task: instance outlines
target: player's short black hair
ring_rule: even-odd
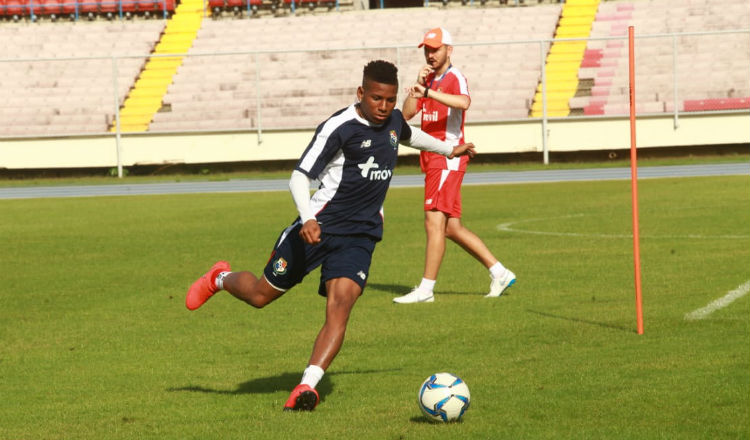
[[[398,69],[393,63],[382,60],[376,60],[370,62],[364,67],[362,84],[364,84],[366,80],[370,80],[381,83],[398,86]]]

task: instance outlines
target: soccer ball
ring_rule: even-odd
[[[443,372],[434,374],[426,379],[422,384],[418,393],[418,403],[420,408],[424,414],[429,420],[439,422],[446,422],[459,421],[469,407],[470,403],[470,395],[469,388],[463,380],[456,376],[450,373]]]

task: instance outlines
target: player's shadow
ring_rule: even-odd
[[[299,383],[301,376],[301,372],[287,372],[278,375],[253,379],[239,384],[233,389],[220,389],[194,385],[168,388],[167,391],[172,392],[195,392],[225,395],[258,394],[269,394],[283,391],[289,392]],[[399,370],[397,369],[383,370],[345,371],[326,373],[316,387],[321,401],[325,401],[325,397],[333,391],[334,387],[330,377],[334,376],[348,374],[365,374],[391,372]]]
[[[540,311],[528,309],[526,311],[534,314],[549,318],[564,320],[581,323],[588,324],[611,329],[622,331],[633,332],[637,332],[633,329],[622,326],[590,320],[572,317],[568,317]]]
[[[284,391],[290,391],[299,383],[301,376],[300,372],[287,372],[278,375],[253,379],[239,384],[233,389],[220,389],[194,385],[179,387],[168,388],[167,391],[174,392],[196,392],[212,394],[229,395],[254,394],[269,394]],[[333,385],[330,379],[331,374],[325,374],[316,388],[322,401],[333,389]]]
[[[393,284],[367,283],[367,289],[376,289],[383,292],[397,296],[408,294],[413,288],[413,286],[408,286]],[[481,293],[482,292],[459,291],[444,291],[442,290],[438,292],[441,295],[472,295]]]
[[[367,289],[375,289],[391,294],[395,294],[402,295],[407,293],[411,290],[403,285],[391,284],[371,283],[367,283]]]

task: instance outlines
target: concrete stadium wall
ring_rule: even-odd
[[[123,134],[119,140],[121,165],[125,167],[136,165],[187,164],[255,161],[292,160],[299,157],[314,133],[313,129],[294,131],[264,131],[259,135],[255,132],[151,134]],[[0,140],[0,169],[39,169],[113,167],[118,165],[117,138],[114,134],[96,136],[52,138],[24,138]],[[750,143],[750,112],[717,114],[713,113],[680,115],[676,124],[673,116],[640,117],[636,122],[638,148],[673,147]],[[548,153],[624,149],[630,148],[630,131],[628,118],[563,118],[547,120],[547,141]],[[523,153],[543,151],[542,122],[536,118],[524,121],[466,124],[466,140],[476,144],[479,153]],[[402,147],[401,154],[415,154],[416,150]]]

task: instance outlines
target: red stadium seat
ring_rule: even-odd
[[[96,0],[98,4],[100,13],[107,13],[111,14],[119,12],[119,6],[117,0]]]
[[[0,0],[0,16],[4,16],[6,15],[7,5],[7,1],[5,0]]]
[[[226,3],[227,8],[236,11],[240,11],[247,4],[242,1],[244,0],[227,0]]]
[[[41,9],[40,5],[38,1],[39,0],[33,0],[33,2],[30,0],[24,0],[23,2],[25,7],[24,10],[24,15],[40,15]]]
[[[79,0],[78,4],[78,8],[79,14],[96,14],[98,11],[98,5],[96,0]]]
[[[295,7],[302,7],[303,5],[307,5],[309,9],[314,9],[318,2],[318,0],[285,0],[284,1],[287,5],[291,5],[293,1],[294,1]]]
[[[121,0],[121,3],[122,11],[128,13],[132,13],[136,11],[137,0]]]
[[[584,52],[584,56],[580,67],[599,67],[603,54],[601,49],[588,49]]]
[[[157,10],[157,8],[155,0],[136,0],[136,2],[137,10],[141,12],[152,12],[156,10]]]
[[[225,5],[225,0],[208,0],[208,8],[217,13],[224,9]]]
[[[75,14],[76,10],[77,0],[61,0],[62,13],[65,14],[69,15],[71,14]]]
[[[584,115],[603,115],[604,113],[604,104],[590,104],[586,106],[585,106],[583,110],[584,110]]]
[[[720,98],[697,100],[684,100],[684,111],[706,111],[725,110],[746,109],[750,109],[750,98]]]
[[[60,15],[62,11],[62,4],[57,0],[33,0],[40,5],[40,14],[45,15]]]
[[[157,0],[156,5],[156,10],[162,12],[165,10],[170,12],[174,11],[175,7],[175,4],[176,0]]]

